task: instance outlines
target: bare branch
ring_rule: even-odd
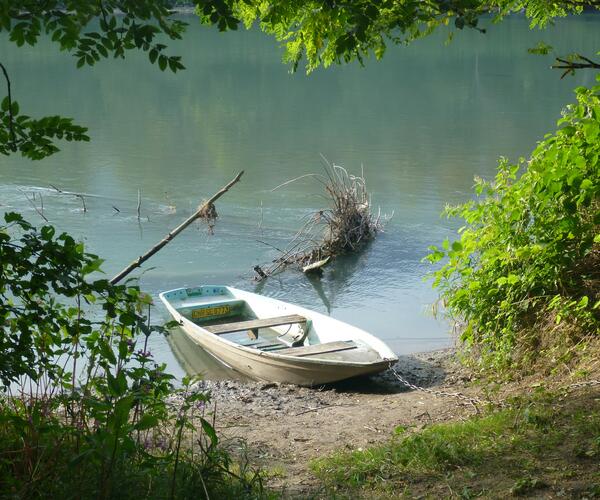
[[[186,220],[170,232],[159,243],[154,246],[147,252],[134,261],[111,279],[111,284],[115,284],[120,281],[132,271],[138,267],[165,246],[181,232],[197,219],[202,216],[203,211],[217,200],[229,190],[232,186],[238,182],[245,171],[241,171],[236,177],[204,203]]]
[[[16,138],[14,128],[14,119],[12,106],[11,83],[6,69],[4,65],[0,62],[0,68],[4,75],[7,85],[8,108],[9,120],[9,127],[12,145],[11,146],[12,152],[17,150],[16,142]]]
[[[561,79],[565,77],[568,74],[574,74],[575,70],[580,69],[600,69],[600,64],[582,55],[578,54],[573,54],[573,59],[571,60],[557,57],[556,61],[561,64],[555,64],[550,67],[553,69],[561,69],[566,70],[561,74]]]

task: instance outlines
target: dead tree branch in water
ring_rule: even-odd
[[[381,214],[374,215],[371,211],[371,202],[363,173],[359,176],[354,176],[341,166],[331,164],[325,160],[325,175],[309,174],[298,177],[277,186],[274,190],[306,177],[313,177],[324,186],[328,207],[312,213],[307,217],[302,227],[294,236],[278,258],[269,266],[262,267],[258,266],[254,268],[257,273],[256,279],[260,280],[278,272],[290,265],[298,265],[306,270],[318,270],[331,259],[345,253],[358,251],[367,242],[375,237],[377,233],[383,229]]]
[[[141,191],[138,187],[137,198],[137,218],[139,222],[141,218]]]
[[[236,177],[204,203],[189,217],[182,223],[170,232],[159,243],[154,246],[147,252],[135,260],[110,280],[110,284],[115,284],[120,281],[132,271],[138,267],[165,246],[181,232],[197,219],[202,217],[205,210],[229,190],[232,186],[238,182],[245,171],[241,171]]]
[[[218,218],[218,214],[215,207],[213,203],[205,202],[198,208],[199,212],[198,218],[203,220],[207,223],[208,229],[208,234],[214,234],[214,227],[216,223],[216,219]]]
[[[26,192],[19,188],[18,188],[23,194],[27,200],[34,209],[38,214],[45,222],[49,222],[48,218],[44,215],[43,210],[43,200],[41,203],[41,212],[38,208],[35,203],[35,193],[33,193],[33,200],[29,198],[29,197]]]
[[[572,54],[566,59],[557,57],[556,60],[559,64],[555,64],[550,67],[553,69],[562,69],[566,70],[561,74],[561,79],[569,74],[574,75],[576,69],[600,69],[600,64],[580,54]]]
[[[87,208],[85,200],[85,196],[100,197],[96,195],[91,195],[82,193],[66,191],[62,190],[54,185],[53,184],[49,184],[56,192],[56,193],[60,195],[73,196],[80,199],[82,203],[82,209],[83,213],[87,213]]]

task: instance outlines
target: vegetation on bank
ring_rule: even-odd
[[[502,159],[494,182],[478,180],[474,189],[477,198],[457,207],[449,207],[445,213],[464,220],[459,239],[453,242],[446,240],[441,248],[431,247],[430,262],[446,259],[443,266],[434,273],[434,286],[439,287],[446,309],[463,327],[460,339],[470,350],[471,356],[485,368],[538,368],[547,373],[576,359],[589,343],[597,341],[600,329],[600,131],[600,87],[576,89],[577,103],[566,108],[556,133],[547,135],[528,159],[514,164]]]
[[[553,494],[589,498],[600,497],[600,403],[593,392],[576,395],[549,393],[539,388],[535,396],[513,400],[511,408],[459,422],[436,424],[420,430],[398,427],[393,437],[385,444],[351,452],[344,451],[312,462],[311,469],[326,486],[328,496],[338,498],[396,498],[400,496],[442,498],[456,497],[463,498]]]
[[[45,226],[38,230],[16,213],[6,213],[0,231],[0,382],[4,390],[0,405],[0,496],[7,498],[249,498],[264,497],[261,472],[251,469],[245,461],[235,461],[220,446],[208,405],[209,394],[192,390],[192,380],[186,377],[178,389],[164,365],[156,364],[148,347],[148,338],[165,329],[150,322],[149,311],[152,299],[134,286],[111,285],[106,279],[96,279],[103,260],[85,252],[83,246],[65,234],[56,235],[53,227]]]

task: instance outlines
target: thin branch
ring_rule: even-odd
[[[14,128],[14,119],[12,106],[11,83],[6,69],[4,65],[0,62],[0,67],[4,75],[7,85],[7,94],[8,100],[9,126],[12,145],[12,150],[15,151],[17,150],[15,133]]]
[[[138,267],[170,242],[176,236],[202,215],[206,209],[229,190],[232,186],[238,182],[245,171],[241,171],[236,177],[204,203],[187,219],[173,230],[164,238],[147,252],[134,261],[111,279],[109,283],[115,284],[120,281],[132,271]]]
[[[24,195],[27,200],[32,206],[37,213],[47,222],[49,222],[49,221],[43,213],[44,212],[40,212],[40,211],[35,204],[29,197],[26,192],[19,188],[18,188]]]
[[[576,69],[600,69],[600,63],[595,62],[588,58],[579,54],[574,54],[573,57],[577,60],[584,62],[576,62],[575,60],[571,61],[566,59],[556,57],[556,61],[562,64],[555,64],[550,67],[553,69],[562,69],[566,70],[561,74],[561,79],[565,77],[568,74],[573,74]]]
[[[284,251],[277,247],[269,243],[265,242],[261,240],[255,240],[259,243],[263,244],[272,248],[280,252],[284,253]]]
[[[270,192],[273,192],[278,189],[287,185],[303,178],[310,177],[322,177],[322,176],[312,173],[308,173],[310,174],[305,174],[296,178],[287,181],[271,189]]]
[[[83,207],[83,212],[86,213],[87,211],[87,209],[84,196],[82,195],[75,195],[81,199]]]
[[[142,190],[138,189],[137,204],[137,217],[138,221],[140,220],[141,216],[141,191]]]

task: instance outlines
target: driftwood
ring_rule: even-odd
[[[138,267],[170,242],[176,236],[197,219],[200,218],[205,211],[207,206],[211,205],[230,189],[235,184],[240,180],[244,172],[242,170],[236,177],[204,203],[187,219],[173,230],[157,244],[144,254],[130,264],[110,280],[110,284],[115,284],[120,281],[132,271]]]
[[[137,198],[137,216],[138,222],[141,218],[141,191],[142,190],[138,189]]]
[[[56,195],[57,194],[67,196],[81,197],[100,198],[104,198],[104,196],[95,194],[87,193],[83,193],[63,190],[52,184],[48,185],[54,190]]]
[[[100,195],[95,195],[84,193],[65,191],[59,188],[52,184],[48,184],[56,191],[56,194],[62,195],[73,196],[80,199],[82,203],[82,209],[85,214],[87,212],[87,208],[85,200],[85,196],[100,198]]]
[[[259,281],[281,271],[290,265],[299,266],[305,274],[319,275],[326,264],[338,256],[346,253],[359,251],[366,243],[374,238],[384,228],[380,213],[372,214],[370,196],[367,190],[364,175],[356,176],[351,174],[339,165],[330,164],[325,158],[324,175],[316,174],[306,174],[285,182],[270,191],[276,190],[300,179],[311,177],[323,186],[329,206],[316,211],[309,215],[301,228],[290,241],[284,250],[277,249],[281,255],[268,266],[255,266],[256,273],[255,280]]]
[[[324,267],[329,261],[331,257],[327,256],[326,258],[303,267],[302,270],[305,273],[322,273],[322,267]]]

